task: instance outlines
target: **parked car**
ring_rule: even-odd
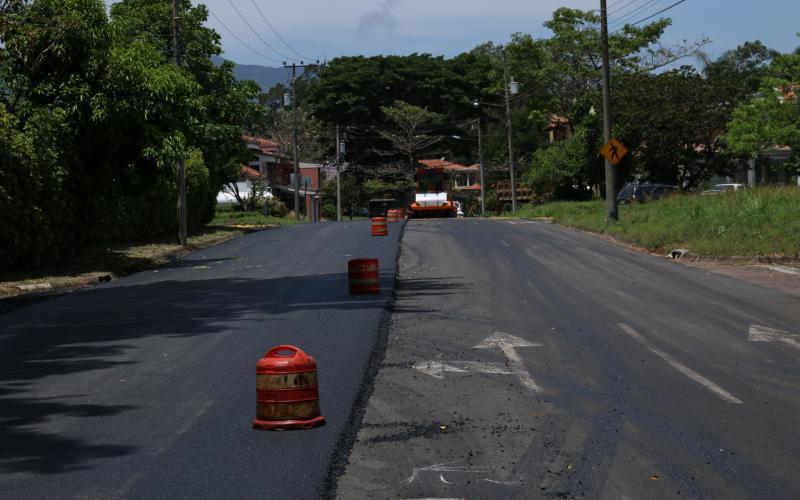
[[[747,187],[746,185],[737,183],[724,183],[715,185],[710,189],[705,191],[701,194],[710,195],[719,194],[726,191],[738,191],[746,189]]]
[[[634,202],[644,203],[644,202],[656,200],[675,194],[679,192],[679,188],[675,186],[663,184],[645,183],[639,184],[633,183],[629,183],[622,188],[617,197],[618,204],[624,204]]]

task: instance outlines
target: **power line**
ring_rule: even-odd
[[[246,43],[239,38],[233,31],[229,29],[215,13],[209,8],[208,11],[227,32],[242,45],[258,56],[266,60],[277,63],[283,62],[264,55],[254,49]]]
[[[671,9],[680,4],[684,3],[687,0],[680,0],[667,7],[649,16],[639,20],[633,23],[627,23],[631,25],[636,25],[648,20],[665,12]],[[615,33],[621,31],[624,27],[612,32]]]
[[[276,49],[259,34],[241,13],[232,0],[228,0],[231,6],[234,10],[239,16],[242,20],[258,39],[271,50],[279,56],[285,59],[292,60],[291,57],[284,54]]]
[[[312,59],[304,56],[298,52],[290,45],[286,42],[272,25],[264,14],[258,6],[255,0],[250,0],[262,18],[279,40],[292,52],[304,60]]]
[[[615,14],[617,12],[616,11],[620,11],[636,3],[639,0],[629,0],[628,2],[621,6],[617,9],[615,9]],[[610,7],[615,5],[617,3],[619,3],[625,0],[620,0],[613,4],[611,4],[611,5],[607,7],[607,15],[611,13],[610,11]]]
[[[664,0],[649,0],[644,3],[624,14],[609,22],[610,25],[617,25],[617,27],[623,25],[627,21],[639,15],[644,11],[655,4],[656,4]]]

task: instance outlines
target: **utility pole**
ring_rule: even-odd
[[[177,205],[178,231],[178,241],[181,246],[187,247],[187,205],[186,194],[185,171],[185,161],[182,157],[177,160],[176,181],[178,190]],[[172,36],[174,61],[177,67],[181,65],[179,49],[178,30],[178,4],[179,0],[172,0]]]
[[[337,214],[337,221],[342,221],[341,193],[341,152],[340,131],[339,124],[336,127],[336,169],[337,173],[336,180],[336,192]]]
[[[291,89],[292,95],[292,140],[293,166],[294,180],[293,184],[294,192],[294,210],[296,219],[300,221],[299,198],[300,178],[299,161],[297,148],[298,148],[297,110],[296,85],[296,63],[291,65],[292,69]]]
[[[508,140],[510,175],[512,198],[512,212],[517,211],[516,194],[515,167],[512,139],[512,129],[510,105],[509,87],[507,65],[506,52],[504,47],[503,51],[504,81],[505,97],[506,119]]]
[[[294,208],[296,219],[300,220],[300,204],[299,200],[300,178],[300,174],[298,152],[298,137],[297,114],[297,107],[296,84],[297,76],[296,72],[297,68],[307,68],[311,66],[319,65],[319,60],[317,60],[316,65],[306,64],[301,60],[299,64],[291,63],[292,74],[291,81],[292,127],[293,170],[294,176],[294,181],[293,185],[294,193]],[[284,62],[284,68],[289,66]]]
[[[610,88],[609,50],[608,41],[607,0],[600,0],[602,57],[603,127],[604,143],[607,144],[611,139],[611,131]],[[616,195],[616,173],[614,167],[608,159],[605,159],[605,171],[607,214],[610,221],[618,221],[618,209]]]
[[[481,120],[479,116],[476,120],[478,137],[479,159],[480,186],[481,208],[481,217],[485,217],[485,192],[484,171],[484,167],[482,145],[482,141]]]

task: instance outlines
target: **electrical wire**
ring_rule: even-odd
[[[209,8],[208,11],[227,32],[242,45],[258,56],[268,61],[274,62],[280,64],[282,61],[266,56],[259,52],[254,49],[238,37],[233,31],[229,29],[215,13]]]
[[[622,26],[628,21],[638,16],[647,9],[664,0],[648,0],[643,4],[616,18],[616,19],[609,21],[609,26],[614,25],[614,29]]]
[[[303,60],[308,60],[312,59],[304,56],[298,52],[290,45],[286,41],[277,31],[270,22],[258,6],[255,0],[251,0],[251,2],[259,13],[262,18],[279,40],[292,52],[298,56]]]
[[[234,10],[255,36],[267,47],[276,54],[282,58],[289,60],[293,60],[293,58],[284,54],[276,49],[259,34],[241,13],[232,0],[228,0],[229,3]]]
[[[684,3],[687,0],[680,0],[663,9],[649,16],[639,20],[633,23],[628,23],[631,25],[636,25],[648,20],[665,12],[675,7],[680,4]],[[614,31],[612,34],[623,30],[624,27]]]
[[[616,9],[615,10],[614,14],[616,14],[618,10],[619,11],[620,11],[636,3],[639,0],[629,0],[628,2]],[[610,6],[608,6],[607,9],[607,17],[608,17],[612,14]],[[622,1],[624,0],[619,0]]]

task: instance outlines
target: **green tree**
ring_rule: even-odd
[[[0,242],[0,266],[38,263],[45,257],[50,262],[77,251],[89,242],[160,234],[175,228],[174,201],[176,191],[173,166],[176,157],[188,158],[189,223],[195,225],[212,218],[217,190],[227,180],[238,175],[240,160],[247,156],[240,138],[244,124],[258,117],[260,107],[254,101],[256,85],[234,80],[231,64],[215,69],[208,58],[220,52],[218,34],[204,26],[208,10],[182,0],[180,20],[184,65],[175,67],[169,39],[172,13],[170,0],[126,0],[113,4],[109,21],[102,0],[34,0],[4,2],[0,28],[0,106],[2,110],[3,142],[9,154],[0,156],[5,213],[23,225],[12,225],[14,236]],[[44,235],[35,240],[22,236],[22,232]]]
[[[759,94],[736,108],[729,124],[726,140],[732,151],[755,158],[765,150],[778,145],[791,147],[796,160],[800,145],[800,67],[800,52],[775,57],[766,76],[762,80]]]
[[[441,136],[431,135],[428,129],[432,123],[440,119],[439,115],[424,108],[412,105],[402,101],[395,101],[391,107],[382,107],[381,110],[395,128],[380,129],[378,134],[390,144],[391,150],[382,154],[390,155],[399,154],[403,155],[408,162],[409,171],[415,171],[415,157],[418,152],[424,151],[442,140]]]

